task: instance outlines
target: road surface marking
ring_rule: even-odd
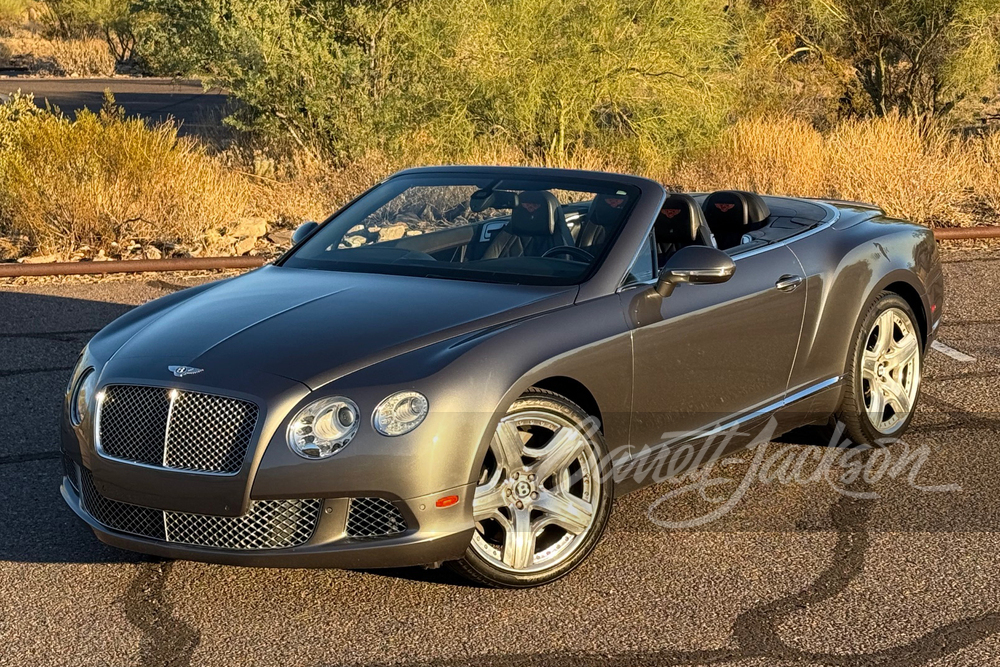
[[[969,355],[963,353],[935,339],[931,346],[933,349],[951,358],[964,363],[974,362],[975,358]]]

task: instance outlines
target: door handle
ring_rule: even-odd
[[[803,278],[801,276],[797,275],[786,274],[781,276],[775,284],[775,287],[779,290],[785,292],[789,292],[793,291],[803,282]]]

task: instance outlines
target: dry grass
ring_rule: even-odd
[[[400,167],[443,162],[433,150],[394,158],[374,153],[339,170],[304,154],[278,161],[245,148],[214,155],[194,140],[179,138],[173,125],[148,126],[140,120],[126,118],[109,106],[98,115],[83,111],[76,120],[35,108],[26,97],[0,105],[0,240],[0,259],[29,250],[67,255],[80,246],[109,249],[126,241],[182,243],[194,252],[215,253],[231,251],[221,237],[246,218],[263,218],[272,227],[290,227],[308,219],[319,219]],[[964,139],[939,129],[921,133],[909,120],[893,119],[846,122],[825,135],[791,119],[743,121],[733,125],[712,148],[675,164],[651,161],[637,166],[595,150],[581,150],[552,166],[642,173],[688,191],[736,188],[769,193],[865,200],[881,205],[891,214],[927,224],[957,225],[996,221],[1000,210],[1000,134]],[[516,149],[502,144],[482,144],[462,161],[472,164],[543,164]]]
[[[257,186],[227,169],[195,143],[177,138],[175,127],[164,125],[149,129],[142,120],[126,119],[117,114],[81,112],[74,122],[52,113],[29,110],[24,99],[0,107],[0,233],[13,237],[27,237],[30,246],[43,252],[68,251],[80,246],[110,247],[113,242],[132,240],[203,243],[210,230],[231,226],[237,219],[257,215]]]
[[[977,140],[966,140],[938,127],[923,131],[911,120],[894,117],[859,121],[846,121],[824,135],[803,123],[788,119],[741,121],[726,132],[718,146],[675,167],[672,181],[687,190],[737,188],[769,193],[834,198],[869,202],[879,205],[891,214],[923,224],[957,226],[971,225],[977,218],[975,199],[977,189],[985,187],[982,175],[990,170]],[[996,164],[1000,164],[1000,140],[993,140],[993,183],[997,184]],[[1000,209],[1000,188],[988,199],[994,212]]]
[[[0,37],[0,66],[27,67],[32,73],[65,76],[110,76],[116,72],[116,62],[106,42],[102,39],[93,38],[83,39],[48,39],[33,31],[18,28],[10,36]]]
[[[1000,224],[1000,132],[996,132],[976,140],[980,149],[980,158],[976,164],[978,168],[974,171],[974,190],[977,196],[980,211],[987,219],[988,224]]]

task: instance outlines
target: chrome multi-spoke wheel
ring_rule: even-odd
[[[610,479],[603,479],[601,466],[605,451],[598,427],[577,405],[549,392],[533,390],[516,402],[497,426],[480,472],[473,502],[473,515],[476,531],[464,562],[466,573],[471,564],[475,578],[493,585],[514,586],[537,585],[561,576],[573,568],[594,545],[602,530],[610,507]]]
[[[868,337],[860,362],[860,373],[862,381],[865,409],[872,427],[884,434],[891,434],[904,424],[913,407],[920,382],[920,345],[917,332],[909,315],[898,308],[889,308],[878,315]]]
[[[922,332],[911,307],[900,295],[884,291],[871,305],[859,322],[845,379],[845,394],[837,417],[844,422],[849,437],[858,444],[879,445],[887,444],[900,435],[909,423],[919,396],[923,347]]]

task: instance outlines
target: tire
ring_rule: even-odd
[[[844,378],[845,389],[841,405],[834,417],[845,425],[845,433],[856,445],[884,446],[899,438],[908,426],[918,404],[924,342],[919,325],[911,307],[903,298],[893,292],[881,292],[861,317],[854,333]]]
[[[614,497],[612,475],[604,474],[609,459],[606,444],[595,422],[580,406],[553,392],[532,388],[516,400],[501,420],[482,465],[474,501],[474,512],[477,530],[463,558],[447,564],[455,571],[478,584],[500,588],[528,588],[553,582],[576,568],[596,546],[607,524]]]

